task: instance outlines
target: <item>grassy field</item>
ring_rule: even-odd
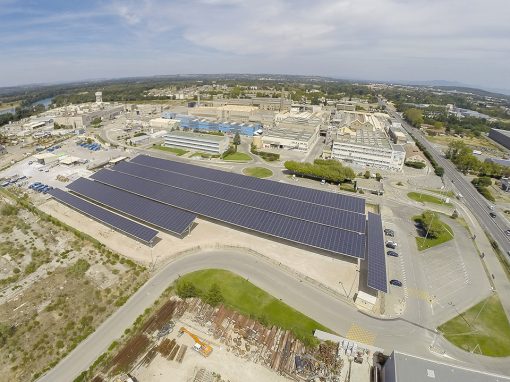
[[[428,191],[445,196],[450,198],[455,197],[455,193],[452,191],[448,191],[446,192],[442,190],[432,189],[428,189]]]
[[[471,308],[460,315],[438,327],[446,339],[455,345],[465,350],[480,353],[487,356],[498,357],[505,357],[510,356],[510,325],[497,295],[495,294]]]
[[[243,169],[243,173],[246,175],[260,178],[264,178],[269,177],[273,175],[272,171],[266,168],[262,167],[251,167]]]
[[[443,232],[436,238],[415,237],[418,249],[421,251],[435,246],[446,242],[454,238],[453,232],[450,226],[439,219],[439,215],[436,214],[437,219],[439,220],[439,224],[444,228]],[[419,215],[412,218],[414,222],[418,222],[421,220],[421,216]]]
[[[441,199],[437,197],[426,194],[414,192],[409,192],[407,195],[409,198],[416,201],[425,203],[442,204],[449,206],[451,206],[451,204],[450,203],[446,203]]]
[[[249,161],[252,159],[251,158],[248,154],[241,152],[235,152],[224,157],[223,160],[228,161]]]
[[[247,280],[228,271],[215,269],[198,271],[194,272],[181,277],[178,282],[183,282],[188,281],[193,283],[196,287],[202,291],[207,291],[212,284],[218,284],[225,299],[225,304],[233,309],[242,313],[256,318],[263,323],[270,325],[274,325],[290,330],[299,338],[308,343],[315,343],[315,339],[313,336],[313,329],[319,329],[325,331],[332,332],[332,331],[296,310],[283,303],[266,292],[247,281]]]
[[[427,140],[434,143],[447,146],[451,142],[460,140],[470,147],[474,149],[481,148],[481,147],[497,151],[501,151],[498,147],[484,137],[463,137],[463,138],[451,136],[445,136],[427,136]]]
[[[160,145],[154,145],[153,148],[156,149],[168,152],[170,152],[178,156],[180,156],[185,154],[189,151],[187,151],[183,149],[167,147]]]
[[[213,154],[200,152],[196,152],[192,154],[191,157],[199,157],[207,159],[212,158],[218,158],[221,156],[218,154]]]

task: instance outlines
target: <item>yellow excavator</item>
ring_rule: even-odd
[[[209,356],[213,349],[212,347],[204,342],[197,336],[182,326],[179,331],[179,336],[180,336],[185,333],[187,333],[195,342],[193,349],[203,356],[205,357]]]

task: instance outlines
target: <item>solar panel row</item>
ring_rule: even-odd
[[[175,172],[234,186],[264,193],[276,195],[292,199],[358,213],[365,214],[365,200],[361,198],[306,188],[278,182],[241,175],[173,161],[151,157],[144,155],[139,155],[131,160],[131,162],[165,170]]]
[[[386,261],[384,246],[384,239],[381,219],[380,215],[375,214],[368,212],[367,231],[367,246],[368,286],[380,291],[387,293],[388,289],[387,284]]]
[[[113,167],[114,171],[125,173],[174,187],[227,201],[244,205],[304,220],[361,233],[365,232],[366,220],[365,215],[346,211],[340,211],[336,209],[304,202],[270,194],[266,194],[251,190],[193,177],[127,162],[122,162]]]
[[[83,214],[101,222],[102,223],[148,244],[152,242],[158,233],[157,231],[125,218],[78,197],[57,188],[49,191],[50,195],[57,200],[66,205],[77,210]]]
[[[266,211],[257,209],[186,191],[178,188],[172,187],[119,172],[108,170],[101,170],[92,176],[94,180],[150,199],[189,211],[197,214],[251,230],[340,254],[364,258],[365,240],[365,235],[360,233],[352,232],[289,217]]]
[[[153,225],[158,228],[180,235],[191,225],[197,215],[129,193],[117,189],[106,185],[83,178],[79,178],[66,187],[73,192],[127,215]]]

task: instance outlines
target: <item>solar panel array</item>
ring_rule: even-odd
[[[148,244],[152,243],[158,232],[155,230],[142,225],[105,209],[71,194],[57,188],[47,191],[51,196],[60,202],[102,223]]]
[[[103,169],[91,176],[93,179],[110,186],[162,203],[227,223],[298,243],[340,254],[363,258],[365,249],[365,234],[360,232],[354,232],[291,217],[216,198],[160,183],[148,179],[127,174],[121,172]],[[173,176],[169,174],[168,179],[173,180]]]
[[[255,191],[217,182],[162,170],[128,162],[121,162],[114,167],[114,171],[124,173],[157,182],[165,185],[227,201],[299,219],[318,223],[355,232],[364,233],[366,224],[365,215],[353,212],[341,211],[336,209],[279,196]]]
[[[365,214],[365,200],[361,198],[317,190],[307,188],[278,182],[221,171],[174,161],[167,160],[143,155],[139,155],[131,160],[131,162],[168,171],[179,173],[234,186],[241,188],[257,191],[262,193],[276,195],[287,198],[334,208],[361,214]]]
[[[75,193],[92,200],[97,203],[104,205],[119,212],[140,220],[163,230],[166,230],[176,234],[181,235],[189,228],[196,216],[195,214],[168,206],[127,192],[121,191],[115,188],[83,178],[79,178],[67,186],[68,189]]]
[[[387,285],[386,262],[383,231],[381,218],[380,215],[368,212],[367,233],[367,254],[368,278],[367,285],[375,289],[387,293],[388,289]]]

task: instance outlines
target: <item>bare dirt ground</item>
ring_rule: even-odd
[[[45,368],[52,365],[80,342],[125,301],[146,280],[148,272],[133,262],[123,258],[98,245],[80,237],[58,225],[14,204],[11,199],[3,198],[0,202],[0,366],[2,381],[31,381]]]
[[[297,272],[320,282],[338,293],[352,296],[357,290],[357,279],[356,264],[315,253],[303,248],[295,247],[276,241],[257,236],[228,227],[206,221],[201,219],[196,219],[197,225],[190,234],[182,239],[171,235],[160,232],[158,236],[161,239],[152,249],[109,228],[53,200],[49,200],[40,206],[41,210],[90,235],[115,251],[137,262],[151,266],[159,266],[171,260],[175,255],[193,248],[207,249],[228,246],[253,249],[260,254]],[[341,286],[340,279],[344,285],[345,291]]]

